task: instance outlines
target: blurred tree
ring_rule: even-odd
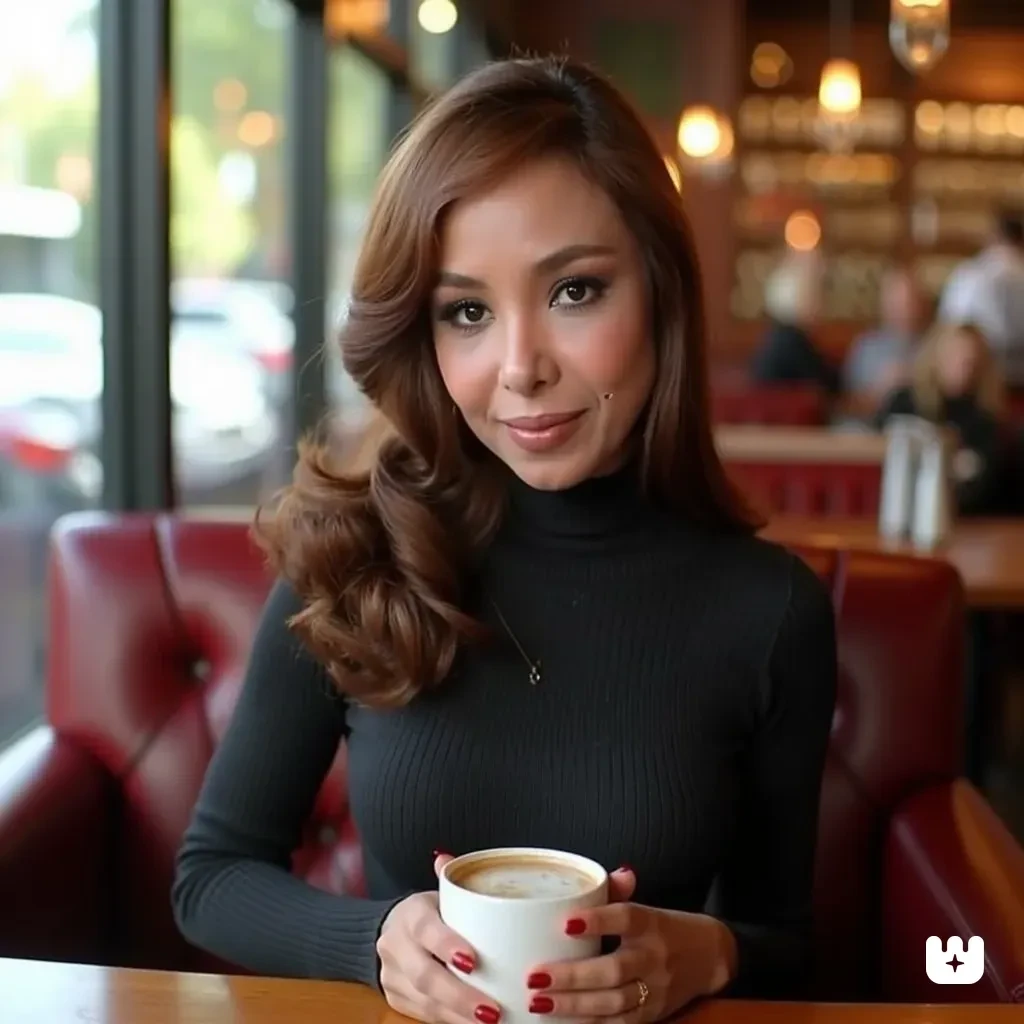
[[[171,149],[172,195],[170,231],[172,251],[177,271],[184,275],[219,275],[231,273],[245,258],[253,244],[254,226],[250,212],[239,204],[225,200],[216,164],[210,151],[208,134],[196,120],[189,117],[177,116],[172,123]]]
[[[76,297],[95,302],[98,288],[98,262],[95,203],[93,197],[95,182],[95,152],[98,128],[98,84],[95,72],[86,62],[81,79],[53,80],[54,67],[26,65],[10,78],[6,89],[0,90],[0,124],[12,151],[11,167],[7,168],[11,183],[70,192],[82,206],[82,224],[72,243],[77,286]],[[68,23],[53,22],[53,31],[61,35],[53,40],[54,52],[78,56],[77,42],[90,48],[97,24],[98,8],[83,7]],[[0,16],[0,32],[6,31],[5,16]]]
[[[174,130],[171,144],[187,148],[172,156],[174,198],[184,205],[173,212],[172,261],[175,274],[214,272],[276,277],[282,273],[279,254],[285,248],[283,205],[289,47],[288,31],[293,15],[288,0],[172,0],[172,73]],[[235,189],[224,188],[219,174],[225,167],[250,169],[248,185],[234,174]],[[228,230],[222,241],[207,226],[213,222]],[[223,262],[230,253],[233,257],[230,266]],[[206,223],[192,220],[199,215]]]
[[[261,110],[281,119],[286,114],[288,57],[287,30],[293,16],[287,0],[174,0],[172,7],[172,69],[175,113],[190,117],[212,130],[219,125],[218,140],[225,148],[233,144],[228,127],[247,111]],[[232,83],[239,83],[244,89],[231,89]]]
[[[386,156],[389,143],[387,108],[391,86],[385,73],[363,54],[348,45],[341,45],[332,56],[330,67],[330,84],[329,163],[331,195],[337,200],[343,199],[364,203],[369,199]]]
[[[287,107],[292,9],[287,0],[172,0],[172,204],[173,265],[176,272],[218,268],[226,273],[280,274],[286,238]],[[15,139],[15,149],[24,152],[22,183],[68,190],[83,202],[83,226],[74,244],[84,297],[95,299],[97,272],[95,179],[98,132],[98,84],[94,68],[76,90],[57,90],[39,75],[27,71],[0,95],[0,123]],[[343,44],[332,54],[329,65],[329,194],[337,217],[350,224],[361,221],[387,150],[387,108],[390,85],[385,73],[363,54]],[[82,0],[82,7],[61,31],[96,43],[99,6]],[[340,232],[347,240],[355,229]],[[245,178],[251,169],[248,195]]]

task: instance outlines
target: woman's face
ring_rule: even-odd
[[[983,356],[981,349],[984,341],[971,332],[961,330],[952,332],[942,341],[937,354],[937,367],[940,387],[943,393],[950,397],[961,397],[973,391]]]
[[[494,189],[455,204],[442,224],[439,283],[433,298],[433,334],[439,368],[449,394],[474,435],[527,483],[537,489],[558,490],[617,469],[627,456],[630,434],[652,390],[655,368],[644,268],[637,244],[612,201],[568,162],[548,160],[525,166]]]

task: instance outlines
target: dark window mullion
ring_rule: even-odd
[[[104,373],[102,455],[104,470],[104,503],[107,508],[134,510],[159,509],[173,506],[169,348],[169,250],[170,0],[102,0],[100,19],[100,96],[99,195],[100,293],[103,316]]]
[[[389,142],[392,143],[408,126],[415,114],[415,103],[410,90],[406,84],[396,82],[392,77],[389,84],[389,95],[387,113],[387,129]],[[414,0],[391,0],[389,7],[388,35],[404,49],[406,56],[406,69],[411,73],[412,54],[411,39],[411,4]]]
[[[326,325],[328,218],[329,203],[327,173],[328,101],[327,39],[324,32],[324,4],[305,0],[296,10],[292,30],[288,148],[292,280],[295,335],[294,362],[295,371],[293,436],[300,436],[319,427],[326,408],[322,352]]]

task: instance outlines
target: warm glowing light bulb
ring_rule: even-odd
[[[422,0],[418,9],[418,21],[423,30],[429,33],[438,35],[446,33],[454,27],[458,19],[458,11],[452,0]]]
[[[813,251],[819,244],[821,237],[821,229],[819,221],[812,212],[801,210],[791,214],[785,224],[784,235],[787,245],[792,249],[799,252],[806,252]]]
[[[710,157],[717,152],[722,140],[722,132],[715,112],[710,107],[692,107],[685,111],[680,120],[678,131],[678,144],[683,153],[695,160]]]
[[[823,70],[819,88],[819,104],[823,111],[830,115],[837,115],[841,117],[854,117],[860,109],[862,94],[859,68],[855,63],[842,59],[833,59],[826,64]]]
[[[792,75],[792,63],[786,51],[776,43],[764,42],[756,47],[752,55],[750,73],[755,84],[762,88],[776,88]]]
[[[275,119],[271,114],[265,111],[250,111],[241,119],[237,130],[239,139],[246,145],[252,148],[259,148],[268,144],[275,138],[277,125]]]

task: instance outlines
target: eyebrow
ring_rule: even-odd
[[[534,272],[538,274],[553,273],[583,258],[602,255],[613,255],[616,251],[613,247],[606,245],[581,243],[566,246],[544,257],[535,264]],[[478,279],[451,271],[442,270],[438,278],[438,285],[466,288],[486,288],[486,283]]]

